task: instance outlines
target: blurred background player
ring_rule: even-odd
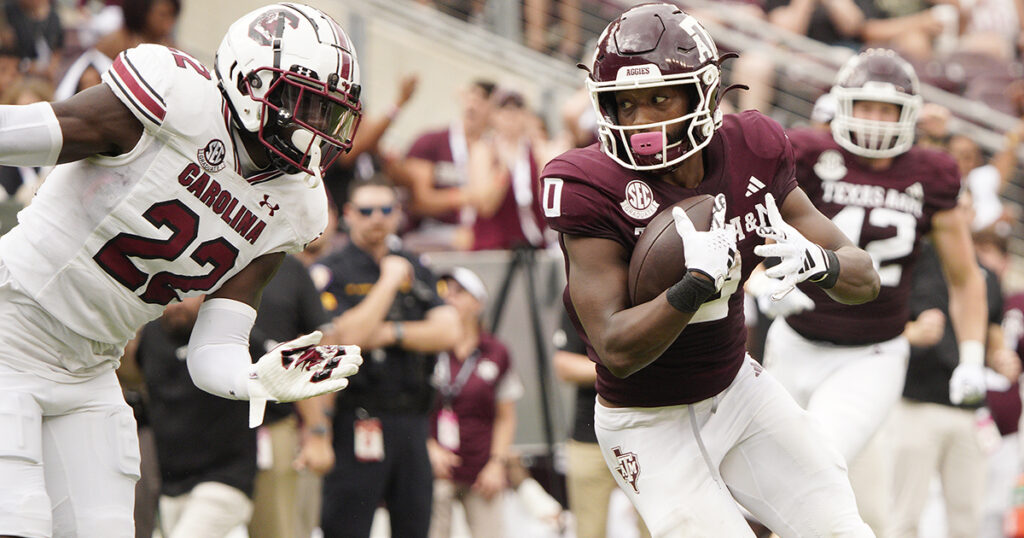
[[[798,288],[815,302],[813,309],[776,320],[768,331],[764,363],[800,404],[821,422],[827,437],[851,466],[851,478],[862,514],[877,533],[883,534],[891,507],[891,450],[883,443],[869,445],[902,393],[910,347],[901,333],[910,316],[910,282],[922,235],[930,234],[948,279],[950,311],[960,344],[960,363],[948,386],[953,404],[977,402],[984,397],[985,286],[974,258],[967,221],[956,203],[961,181],[955,162],[945,153],[912,147],[920,100],[918,79],[912,67],[892,51],[873,49],[851,58],[840,70],[832,90],[837,106],[830,133],[819,129],[792,129],[787,132],[796,156],[796,179],[816,206],[855,243],[872,255],[882,286],[877,300],[859,306],[835,303],[819,289],[805,284]]]

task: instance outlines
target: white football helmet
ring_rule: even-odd
[[[895,157],[909,150],[913,144],[918,113],[922,105],[918,78],[912,66],[893,51],[885,49],[870,49],[849,59],[837,74],[831,93],[836,99],[836,112],[831,124],[832,135],[840,146],[854,154],[871,158]],[[900,105],[900,116],[897,122],[888,122],[855,118],[853,114],[853,104],[857,101],[874,101]]]
[[[280,3],[262,7],[243,16],[230,26],[217,51],[215,69],[221,89],[226,94],[237,127],[256,134],[266,148],[275,167],[287,173],[304,172],[314,174],[324,171],[341,152],[349,150],[361,115],[359,67],[354,46],[337,22],[320,10],[302,4]]]

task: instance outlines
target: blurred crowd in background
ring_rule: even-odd
[[[447,123],[409,137],[409,147],[382,147],[381,140],[398,117],[431,105],[416,99],[418,76],[412,71],[400,79],[387,113],[365,116],[351,152],[339,159],[324,179],[333,202],[331,228],[301,255],[289,260],[265,294],[253,339],[254,357],[268,347],[319,327],[340,343],[362,345],[369,368],[340,397],[277,408],[258,431],[245,429],[245,403],[220,400],[191,387],[182,358],[198,304],[182,303],[142,330],[126,355],[121,377],[139,423],[145,463],[137,501],[138,536],[190,536],[187,495],[203,498],[200,485],[218,484],[236,491],[238,502],[224,508],[208,502],[203,527],[213,520],[234,536],[272,537],[305,536],[357,520],[368,531],[379,505],[403,506],[389,522],[377,521],[374,532],[390,525],[396,536],[419,534],[413,527],[429,526],[431,536],[629,536],[647,533],[621,504],[611,503],[613,530],[606,527],[613,488],[607,468],[586,449],[592,438],[593,369],[564,330],[550,330],[558,350],[553,367],[560,379],[580,388],[567,459],[553,468],[564,480],[541,476],[515,448],[516,402],[532,379],[519,379],[514,365],[538,358],[512,355],[483,325],[494,293],[470,270],[433,270],[424,254],[455,251],[532,250],[557,253],[557,237],[545,226],[538,176],[546,161],[562,152],[596,142],[594,110],[582,86],[560,106],[560,121],[552,122],[518,89],[484,78],[452,82],[460,112]],[[893,48],[913,63],[923,82],[1016,118],[1024,118],[1024,0],[728,0],[713,10],[691,12],[703,20],[721,18],[726,3],[736,14],[852,52],[875,46]],[[0,30],[0,105],[60,100],[94,85],[118,53],[144,42],[175,46],[175,23],[184,5],[178,0],[122,0],[98,1],[4,0]],[[1023,123],[1005,131],[1002,145],[993,152],[955,130],[957,111],[932,102],[921,111],[917,143],[948,150],[961,166],[964,202],[971,209],[979,262],[1004,283],[1003,338],[1012,353],[1024,337],[1024,298],[1012,285],[1020,261],[1011,248],[1018,239],[1022,200],[1016,197]],[[418,0],[444,14],[504,35],[511,9],[520,45],[567,63],[587,62],[598,32],[630,3],[610,0]],[[1016,379],[1006,379],[979,418],[979,435],[986,435],[989,484],[973,536],[1024,535],[1024,518],[1008,527],[1014,484],[1020,466],[1016,437],[1021,405]],[[729,110],[755,109],[777,118],[779,80],[790,75],[767,51],[746,50],[729,67],[730,82],[748,85],[749,91],[730,93]],[[39,167],[0,168],[0,233],[10,228],[16,209],[28,204],[48,171]],[[826,125],[835,109],[823,86],[804,88],[817,99],[806,123]],[[921,536],[943,534],[940,494],[922,516]],[[346,462],[379,462],[354,492],[343,487],[354,478]],[[753,356],[770,319],[750,307]],[[450,430],[445,414],[454,409],[474,423]],[[388,423],[399,424],[402,439],[379,434]],[[445,338],[445,326],[462,325],[460,339]],[[391,399],[369,396],[384,390]],[[381,307],[368,304],[378,293]]]

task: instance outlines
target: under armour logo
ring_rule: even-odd
[[[276,210],[280,209],[280,206],[276,204],[271,204],[269,199],[269,195],[263,194],[263,200],[258,204],[261,206],[266,206],[269,212],[269,216],[274,216]]]

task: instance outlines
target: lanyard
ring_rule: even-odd
[[[480,357],[480,350],[475,350],[463,363],[457,375],[452,379],[449,354],[445,351],[440,355],[447,370],[446,376],[449,381],[439,387],[445,406],[448,407],[461,392],[473,372]]]

